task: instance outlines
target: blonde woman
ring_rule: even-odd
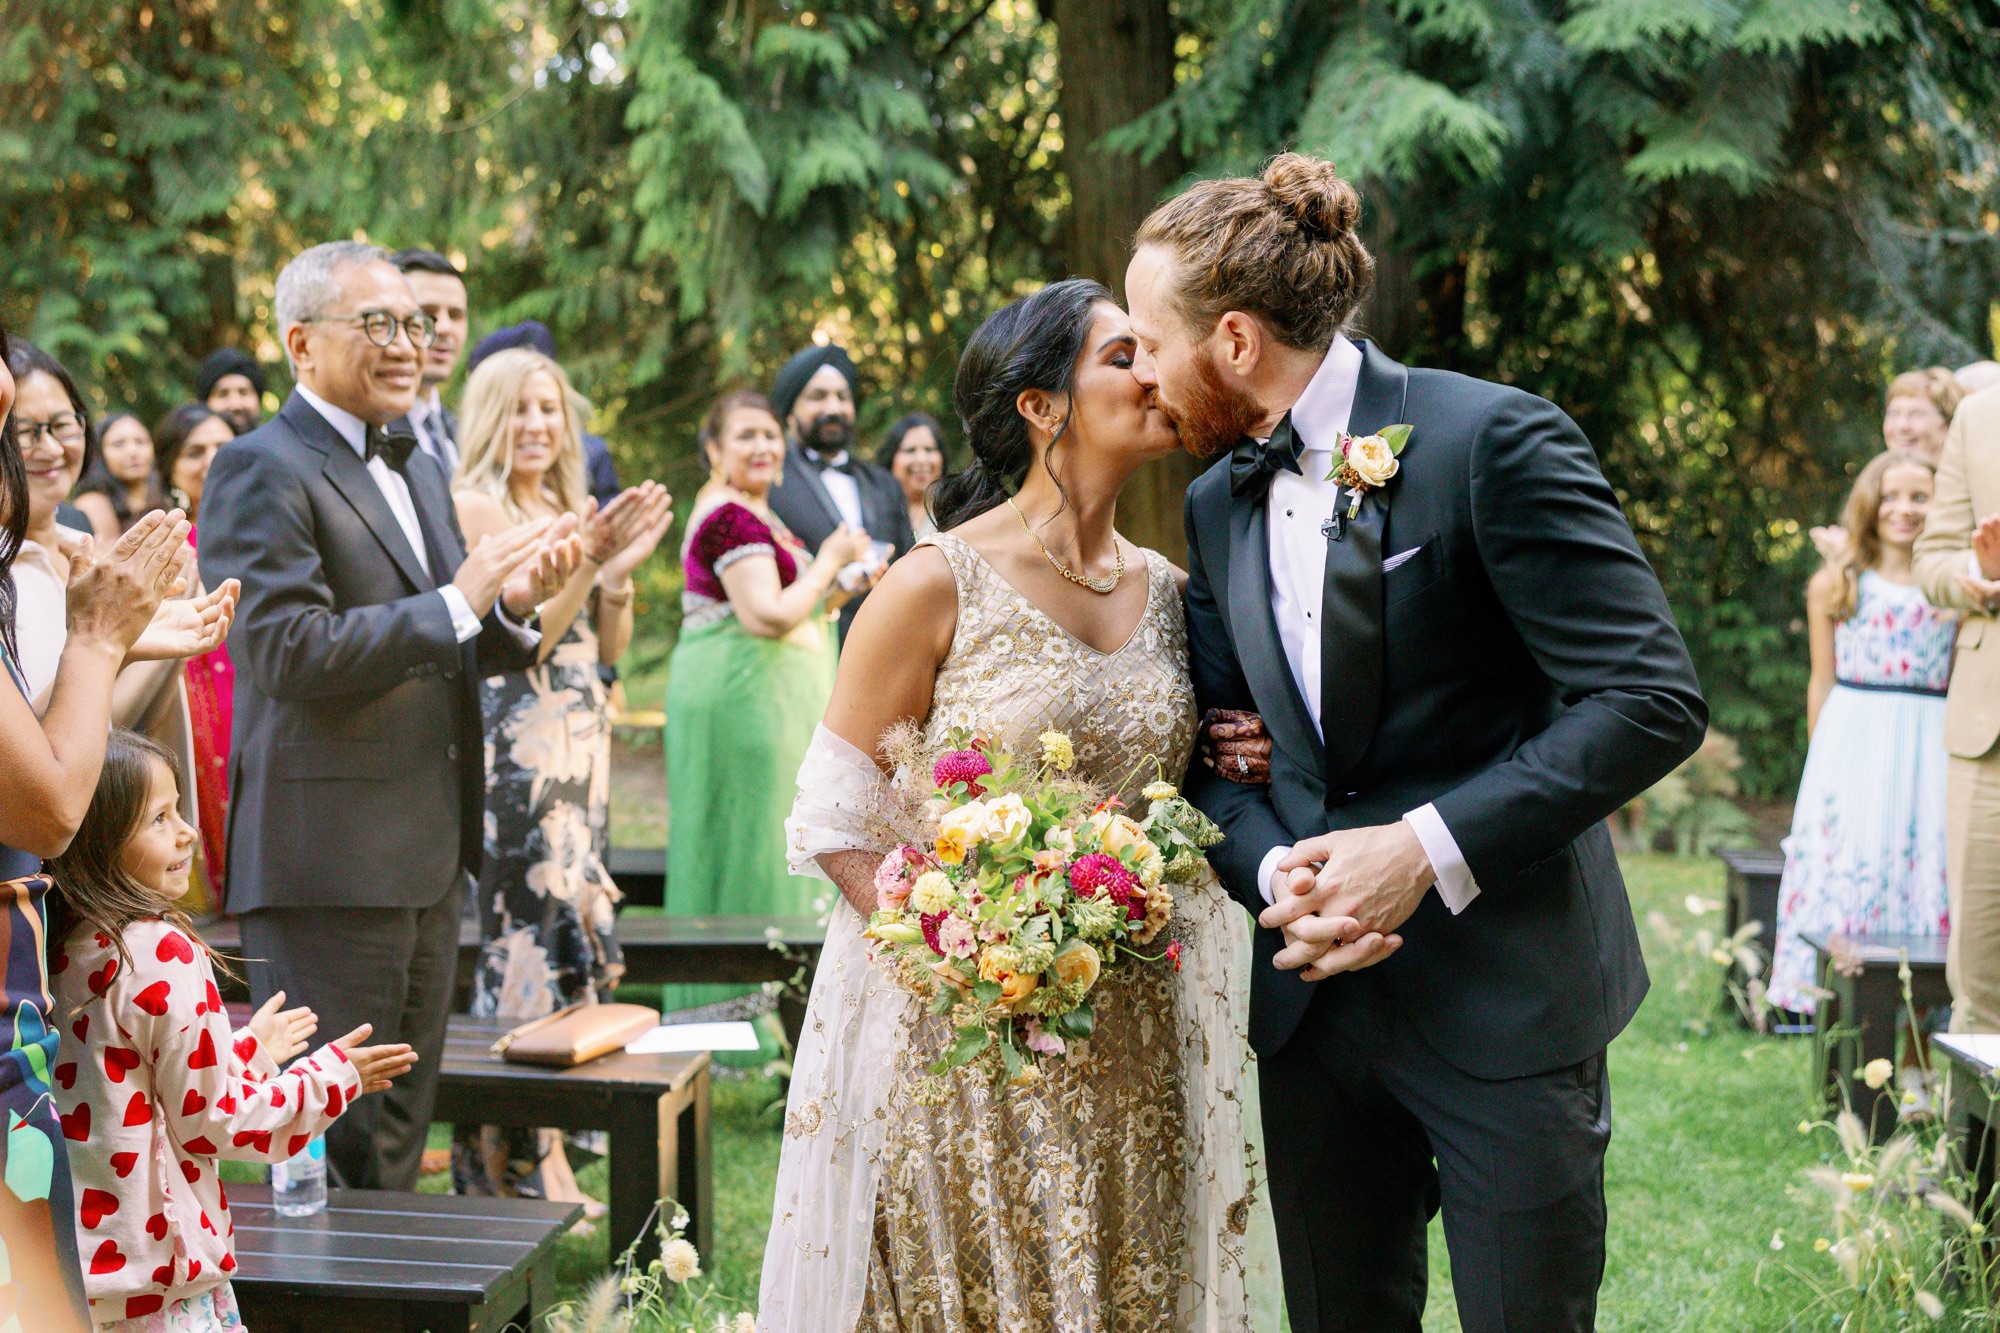
[[[468,381],[461,412],[461,460],[454,482],[454,500],[468,549],[528,519],[576,514],[586,554],[575,576],[541,607],[542,651],[533,667],[486,677],[480,691],[488,748],[485,852],[477,899],[484,944],[474,983],[473,1014],[525,1019],[607,995],[622,971],[612,930],[617,893],[604,862],[608,807],[609,726],[598,665],[615,663],[631,639],[633,571],[653,553],[673,520],[669,495],[653,481],[623,492],[599,511],[586,488],[581,438],[583,403],[558,363],[532,350],[514,348],[484,360]],[[529,1163],[516,1173],[505,1168],[498,1133],[485,1134],[480,1170],[459,1153],[455,1173],[465,1190],[510,1189],[572,1201],[581,1200],[557,1135],[543,1130],[539,1153],[525,1135],[504,1156]],[[523,1180],[537,1159],[541,1166],[539,1188]]]
[[[1812,673],[1806,702],[1809,748],[1786,852],[1769,997],[1778,1008],[1811,1014],[1816,1008],[1814,954],[1800,933],[1944,935],[1948,928],[1944,716],[1957,616],[1928,602],[1913,569],[1913,548],[1931,504],[1934,472],[1914,449],[1880,454],[1859,473],[1844,513],[1844,544],[1838,557],[1815,575],[1807,591]]]

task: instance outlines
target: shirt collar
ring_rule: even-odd
[[[1348,431],[1363,358],[1359,347],[1342,334],[1336,334],[1325,357],[1291,410],[1293,428],[1305,451],[1332,452],[1341,433]]]
[[[412,424],[427,428],[431,418],[442,418],[442,406],[440,391],[434,387],[428,395],[421,395],[416,399],[407,415]]]
[[[826,467],[839,467],[847,465],[849,461],[849,453],[848,449],[843,449],[832,455],[825,455],[814,449],[801,445],[808,458]]]
[[[366,459],[367,423],[353,414],[330,403],[305,385],[299,384],[296,389],[300,396],[329,423],[356,454]]]

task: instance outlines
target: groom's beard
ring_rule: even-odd
[[[1246,391],[1224,381],[1207,355],[1193,357],[1193,378],[1183,402],[1176,404],[1160,403],[1175,422],[1182,445],[1198,459],[1209,460],[1235,447],[1266,414],[1255,398]]]

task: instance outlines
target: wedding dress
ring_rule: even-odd
[[[1170,936],[1182,943],[1181,968],[1132,962],[1108,971],[1092,994],[1096,1036],[1043,1063],[1039,1084],[996,1090],[974,1069],[937,1079],[925,1067],[949,1036],[942,1021],[869,962],[861,915],[839,900],[816,977],[790,1089],[774,1216],[762,1274],[759,1325],[770,1333],[1151,1332],[1170,1329],[1223,1333],[1277,1327],[1277,1272],[1267,1204],[1258,1185],[1254,1085],[1246,1039],[1249,918],[1212,877],[1178,887]],[[1189,759],[1196,723],[1181,602],[1170,563],[1146,552],[1147,609],[1127,643],[1106,654],[1075,639],[1004,580],[962,539],[943,533],[927,539],[950,562],[958,592],[958,625],[922,733],[937,750],[952,727],[975,728],[1026,755],[1051,727],[1072,737],[1078,773],[1113,789],[1143,818],[1142,788],[1162,771],[1176,782]],[[805,762],[789,832],[794,869],[817,874],[816,855],[843,849],[888,850],[869,830],[869,807],[883,799],[884,781],[871,758],[822,728]]]

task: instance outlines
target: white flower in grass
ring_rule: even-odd
[[[690,1218],[684,1209],[677,1209],[670,1220],[670,1230],[676,1233],[683,1233],[690,1224]]]
[[[676,1239],[667,1243],[662,1249],[661,1260],[663,1270],[668,1279],[678,1285],[686,1283],[701,1275],[700,1258],[697,1249],[685,1239]]]

